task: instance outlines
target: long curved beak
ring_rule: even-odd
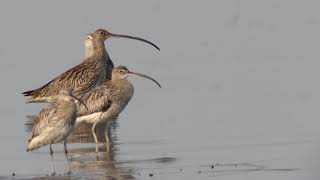
[[[128,74],[131,75],[136,75],[141,77],[146,78],[154,82],[155,83],[161,88],[161,86],[159,82],[158,82],[153,78],[144,74],[133,72],[129,71]]]
[[[110,36],[113,37],[118,37],[123,38],[132,39],[144,42],[149,44],[156,48],[156,49],[160,51],[160,48],[158,46],[151,42],[147,40],[137,37],[127,35],[123,35],[110,33]]]
[[[89,110],[85,103],[81,100],[73,95],[70,94],[70,96],[78,101],[82,104],[83,104],[85,108],[89,111]]]

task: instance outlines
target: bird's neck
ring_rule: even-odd
[[[85,59],[92,57],[92,56],[94,53],[94,49],[93,44],[85,43]]]
[[[116,96],[112,97],[112,100],[121,107],[121,109],[125,108],[125,107],[128,103],[133,95],[134,89],[133,85],[132,85],[128,79],[116,79],[118,80],[113,80],[114,85],[113,86],[114,89],[116,89]]]
[[[62,101],[60,102],[60,106],[59,108],[64,110],[64,112],[69,115],[70,115],[70,119],[69,117],[68,119],[69,121],[68,123],[74,124],[75,122],[75,118],[71,118],[72,117],[77,115],[77,104],[75,102],[68,100],[70,101]]]
[[[105,47],[104,42],[95,42],[94,45],[94,55],[103,59],[110,59]]]
[[[83,61],[95,64],[97,67],[101,67],[105,68],[108,67],[109,63],[113,65],[111,60],[106,50],[105,46],[103,42],[96,41],[91,44],[92,45],[85,46],[85,60]]]
[[[126,88],[129,86],[131,86],[131,85],[130,81],[126,78],[123,79],[119,78],[112,78],[112,80],[111,80],[113,84],[119,87]]]

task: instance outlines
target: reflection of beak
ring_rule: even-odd
[[[136,75],[141,77],[146,78],[153,81],[155,83],[161,88],[160,82],[159,84],[155,79],[154,79],[151,77],[144,74],[134,72],[130,72],[129,70],[128,74],[131,75]]]
[[[70,96],[78,101],[82,104],[83,104],[85,108],[89,111],[89,110],[85,103],[84,102],[73,95],[70,94]]]
[[[110,36],[113,37],[118,37],[123,38],[132,39],[140,41],[147,43],[151,45],[157,49],[160,50],[160,48],[153,43],[147,40],[137,37],[130,36],[126,35],[114,34],[110,33]]]

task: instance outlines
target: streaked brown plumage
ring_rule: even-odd
[[[109,147],[109,139],[108,135],[109,125],[112,120],[115,120],[123,110],[132,98],[134,91],[134,87],[127,78],[130,75],[137,75],[142,77],[147,78],[153,81],[160,87],[161,87],[157,81],[150,77],[140,73],[130,72],[127,68],[123,66],[116,67],[112,71],[112,78],[110,81],[106,81],[81,97],[81,101],[87,106],[87,109],[84,105],[80,105],[78,115],[75,126],[76,130],[81,123],[87,123],[92,124],[92,133],[96,143],[96,151],[98,151],[98,138],[96,134],[96,126],[105,127],[105,136],[107,147]],[[53,114],[56,108],[50,107],[42,111],[43,114]],[[30,122],[28,126],[32,126],[32,122]]]
[[[80,64],[70,69],[64,73],[54,79],[45,85],[35,90],[29,91],[22,93],[26,96],[32,96],[30,102],[41,102],[43,98],[57,94],[61,90],[69,89],[73,89],[73,94],[78,97],[85,93],[89,91],[98,84],[102,82],[106,79],[106,68],[112,69],[113,65],[105,48],[104,42],[109,36],[104,30],[98,30],[90,35],[92,35],[93,47],[94,50],[93,54]]]
[[[67,155],[67,151],[66,142],[67,138],[72,131],[74,127],[77,116],[79,106],[79,102],[83,102],[82,101],[73,96],[70,92],[66,91],[60,91],[58,95],[51,96],[43,100],[51,103],[48,107],[44,109],[35,117],[34,121],[34,125],[32,131],[32,135],[28,145],[27,151],[32,151],[46,145],[50,145],[50,154],[52,159],[52,163],[53,175],[55,172],[53,161],[53,153],[52,149],[51,144],[58,143],[64,141],[64,147],[65,153],[68,163],[68,168],[70,173],[69,161]]]
[[[111,71],[114,67],[112,62],[105,48],[104,41],[111,37],[117,37],[133,39],[145,42],[159,49],[156,45],[146,40],[141,38],[124,35],[113,34],[103,29],[99,29],[91,34],[89,34],[88,38],[92,38],[92,48],[90,45],[85,47],[87,51],[86,51],[85,55],[88,56],[82,63],[70,69],[64,73],[50,81],[50,82],[39,88],[34,90],[24,92],[23,94],[26,96],[31,96],[31,99],[27,102],[41,102],[43,98],[57,94],[61,90],[72,89],[75,96],[79,97],[88,92],[97,85],[101,84],[103,82],[107,79],[111,79]]]
[[[84,95],[81,99],[84,103],[84,104],[88,105],[88,109],[81,105],[79,109],[79,115],[76,121],[76,126],[84,122],[93,124],[92,128],[92,132],[95,139],[96,145],[96,151],[98,151],[98,144],[99,142],[95,132],[96,125],[101,124],[105,126],[105,136],[107,144],[109,143],[108,131],[108,127],[111,121],[116,119],[130,101],[133,95],[134,91],[134,87],[127,78],[130,75],[137,75],[142,77],[147,78],[153,81],[160,87],[161,87],[157,81],[150,77],[143,74],[131,72],[124,66],[120,66],[113,69],[112,72],[112,78],[110,81],[106,81],[101,85],[96,87],[91,91]]]

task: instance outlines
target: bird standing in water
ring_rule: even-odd
[[[70,92],[62,90],[58,95],[48,97],[43,101],[51,103],[48,107],[42,110],[34,119],[34,123],[32,131],[32,135],[28,145],[27,151],[32,151],[46,145],[50,145],[50,152],[52,164],[52,175],[54,175],[55,171],[53,159],[53,151],[51,145],[55,143],[64,142],[64,148],[65,154],[68,164],[68,173],[71,173],[67,152],[67,148],[66,143],[67,138],[72,131],[74,127],[79,107],[79,103],[83,103],[82,101],[73,96]],[[87,107],[84,103],[84,107]]]
[[[160,50],[156,45],[151,42],[141,38],[125,35],[114,34],[107,31],[103,29],[99,29],[92,33],[87,36],[90,40],[88,44],[89,46],[85,48],[87,50],[85,55],[88,56],[82,63],[68,70],[59,76],[55,78],[43,86],[39,88],[34,90],[28,91],[21,93],[27,96],[32,96],[28,102],[40,102],[45,101],[46,97],[58,94],[59,90],[73,89],[73,93],[77,98],[88,92],[96,86],[102,83],[107,79],[111,79],[111,72],[114,66],[105,48],[104,41],[112,37],[116,37],[132,39],[144,42],[149,44]],[[90,45],[91,41],[93,43]]]
[[[96,87],[91,91],[84,95],[81,99],[88,107],[88,110],[84,105],[80,105],[78,117],[76,121],[76,126],[84,122],[93,124],[92,128],[92,132],[96,143],[96,153],[99,149],[99,144],[98,139],[96,133],[96,126],[99,124],[105,126],[105,135],[107,146],[108,147],[109,143],[109,139],[108,135],[109,125],[112,120],[116,119],[130,101],[133,95],[134,91],[134,87],[127,78],[131,75],[135,75],[149,79],[156,83],[160,87],[162,86],[154,79],[146,75],[129,71],[125,66],[120,66],[113,69],[112,72],[112,78],[110,81],[106,81],[101,85]]]

